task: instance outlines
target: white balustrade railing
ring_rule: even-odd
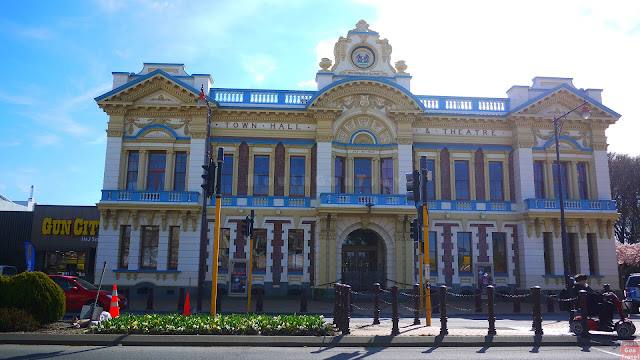
[[[288,104],[305,104],[312,98],[312,94],[296,93],[286,93],[285,96],[285,103]]]
[[[215,94],[214,99],[219,102],[226,103],[239,103],[243,102],[243,97],[244,99],[243,93],[239,91],[215,91]]]
[[[255,103],[277,103],[278,101],[278,94],[269,92],[270,93],[264,92],[251,92],[251,95],[250,102]]]

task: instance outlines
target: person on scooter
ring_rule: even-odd
[[[589,287],[586,274],[577,274],[574,279],[575,281],[575,294],[578,295],[580,290],[585,290],[587,293],[587,298],[588,316],[598,315],[600,322],[600,327],[609,330],[613,330],[613,325],[614,307],[612,303],[604,298],[603,294],[596,291]]]

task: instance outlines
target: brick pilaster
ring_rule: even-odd
[[[281,275],[283,271],[282,260],[284,259],[284,255],[282,251],[284,243],[283,236],[283,224],[287,224],[292,222],[289,220],[267,220],[266,223],[272,223],[273,225],[272,255],[271,255],[273,262],[272,268],[273,282],[274,285],[279,285],[281,281]]]
[[[444,265],[443,271],[443,275],[445,275],[445,284],[448,286],[452,286],[452,278],[454,273],[453,264],[453,259],[452,250],[453,246],[452,237],[452,233],[451,228],[455,226],[456,227],[459,225],[455,223],[435,223],[434,226],[439,226],[443,227],[442,235],[443,237],[443,253],[442,258]],[[447,162],[448,165],[448,159]]]

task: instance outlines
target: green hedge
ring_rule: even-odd
[[[41,324],[48,324],[59,320],[64,316],[66,307],[66,299],[63,290],[43,272],[24,272],[15,276],[0,280],[0,293],[3,294],[0,300],[0,307],[5,308],[14,308],[23,309],[29,313]]]

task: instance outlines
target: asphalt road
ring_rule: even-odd
[[[0,358],[9,360],[40,359],[81,359],[137,360],[144,359],[237,360],[246,359],[311,360],[316,359],[349,360],[365,359],[370,360],[415,359],[423,358],[436,359],[458,359],[462,358],[485,359],[550,359],[554,360],[573,359],[620,359],[620,347],[498,347],[490,348],[464,347],[416,348],[342,347],[200,347],[118,346],[96,347],[28,345],[0,345]]]

